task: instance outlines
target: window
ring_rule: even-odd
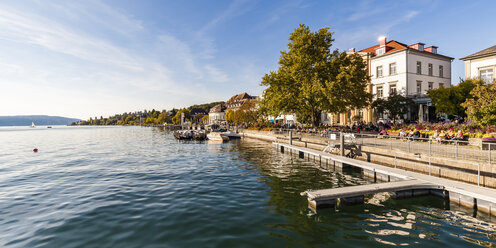
[[[433,88],[433,82],[428,82],[428,90],[432,90]]]
[[[480,70],[480,79],[487,83],[489,83],[493,81],[494,80],[494,76],[493,69],[486,69],[484,70]]]
[[[376,77],[378,78],[383,76],[383,70],[382,66],[378,66],[376,69],[376,73],[377,73]]]
[[[383,97],[383,87],[381,86],[377,86],[377,96],[378,98]]]
[[[443,67],[441,64],[439,67],[439,77],[441,77],[442,79],[443,75]]]
[[[385,48],[383,47],[384,48],[380,48],[376,50],[376,52],[377,56],[381,55],[385,53]]]
[[[433,66],[430,62],[428,65],[428,72],[429,76],[432,76],[433,74]]]
[[[396,74],[396,63],[393,63],[389,64],[389,75],[393,75]]]
[[[417,94],[421,94],[422,88],[422,82],[421,81],[417,81]]]
[[[444,83],[439,83],[439,87],[444,87]]]
[[[396,84],[390,84],[389,89],[389,94],[392,95],[397,93]]]
[[[417,65],[416,68],[417,74],[421,74],[421,62],[419,61],[417,61]]]

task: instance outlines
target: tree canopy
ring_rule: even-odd
[[[483,126],[496,125],[496,81],[490,84],[485,84],[481,81],[478,81],[475,86],[470,93],[472,97],[467,100],[461,105],[467,109],[468,118],[479,124]]]
[[[184,112],[184,118],[185,120],[189,120],[191,118],[189,109],[183,108],[185,109],[180,109],[172,119],[172,122],[176,124],[182,123],[181,122],[181,116]]]
[[[413,105],[413,101],[410,98],[394,93],[389,96],[389,97],[385,99],[381,98],[376,99],[372,104],[372,108],[374,109],[376,113],[380,115],[387,114],[389,119],[393,120],[393,124],[397,120],[404,120],[407,113],[408,113],[409,107]]]
[[[476,84],[481,83],[480,80],[473,80],[469,79],[461,82],[458,85],[447,88],[441,87],[437,89],[429,90],[427,94],[430,97],[436,108],[436,113],[443,113],[452,116],[466,117],[466,108],[462,104],[468,99],[472,98],[471,91],[475,88]]]
[[[265,114],[275,116],[288,113],[295,113],[300,121],[306,120],[314,126],[318,125],[320,114],[323,110],[330,113],[339,113],[351,109],[361,108],[367,105],[371,98],[371,94],[366,91],[368,77],[365,62],[359,54],[352,54],[340,53],[336,50],[331,51],[333,39],[329,28],[322,28],[315,32],[310,31],[308,26],[301,24],[289,36],[288,51],[281,51],[278,70],[270,72],[263,77],[261,85],[267,86],[261,102],[261,108]]]

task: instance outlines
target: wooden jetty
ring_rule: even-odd
[[[459,205],[473,208],[496,216],[496,189],[482,187],[466,183],[404,170],[331,154],[324,152],[302,147],[274,142],[273,145],[283,153],[295,154],[300,158],[305,158],[309,160],[313,160],[325,168],[331,169],[332,168],[341,169],[349,167],[360,169],[364,175],[374,178],[374,182],[380,181],[389,182],[374,184],[331,189],[313,190],[307,190],[301,194],[308,197],[309,206],[316,209],[335,204],[336,200],[338,199],[345,203],[356,203],[363,202],[363,196],[380,192],[391,192],[392,196],[403,197],[408,197],[426,194],[431,194],[443,197]]]

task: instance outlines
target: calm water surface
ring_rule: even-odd
[[[391,247],[400,245],[414,247],[463,247],[496,246],[496,226],[490,217],[451,206],[435,196],[401,200],[392,200],[381,194],[368,198],[365,205],[348,206],[314,212],[307,208],[307,200],[298,194],[304,190],[347,186],[373,183],[358,173],[342,173],[321,169],[314,163],[280,154],[267,143],[250,140],[224,144],[204,142],[177,142],[170,133],[157,128],[123,127],[59,127],[51,128],[0,128],[0,246],[7,247]],[[31,152],[36,146],[38,153]]]

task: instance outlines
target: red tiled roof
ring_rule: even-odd
[[[387,49],[386,54],[389,53],[401,50],[408,48],[408,45],[392,40],[390,42],[389,40],[386,44]],[[379,44],[359,51],[360,52],[364,52],[376,54],[376,49],[379,48],[380,45]]]

